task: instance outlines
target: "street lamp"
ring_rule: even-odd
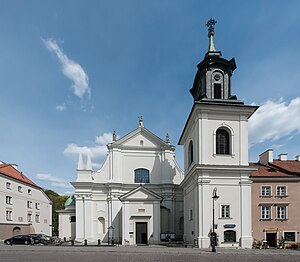
[[[214,221],[215,213],[215,207],[214,205],[215,201],[220,197],[217,194],[217,188],[214,188],[213,191],[213,197],[212,195],[213,203],[213,215],[212,222],[213,220],[212,227],[211,240],[212,252],[216,252],[216,247],[215,249],[217,242],[217,234],[215,232],[215,219]]]

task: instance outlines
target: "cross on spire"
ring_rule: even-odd
[[[211,33],[213,36],[214,32],[214,27],[217,22],[215,19],[211,18],[210,19],[206,24],[207,28],[208,26],[209,37]]]
[[[211,18],[210,19],[206,24],[207,28],[208,26],[208,32],[209,42],[208,53],[206,54],[220,55],[220,52],[217,52],[215,48],[213,40],[214,32],[214,27],[217,22],[215,19]]]

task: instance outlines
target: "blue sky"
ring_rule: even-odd
[[[75,181],[78,151],[93,155],[95,170],[100,167],[106,155],[106,145],[114,129],[120,137],[138,127],[138,116],[143,115],[145,127],[162,138],[169,132],[172,144],[176,146],[193,103],[193,99],[189,92],[196,72],[196,66],[203,58],[208,46],[206,22],[211,17],[216,19],[215,47],[228,59],[235,58],[237,66],[232,79],[232,92],[247,103],[262,106],[249,123],[250,148],[249,155],[250,161],[257,161],[259,153],[273,147],[275,156],[281,153],[288,153],[290,160],[300,153],[300,80],[300,52],[299,1],[189,1],[163,0],[145,1],[141,0],[121,1],[26,1],[2,0],[0,11],[0,58],[1,92],[0,101],[1,123],[1,146],[0,161],[18,164],[20,170],[40,186],[52,189],[62,194],[73,191],[67,181]],[[176,153],[177,160],[183,168],[182,146],[177,146]]]

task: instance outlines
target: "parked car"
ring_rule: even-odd
[[[53,238],[42,233],[38,233],[40,234],[29,234],[33,239],[35,244],[42,244],[46,245],[47,244],[51,244],[53,242]]]
[[[34,244],[34,241],[32,236],[28,235],[17,235],[15,236],[14,236],[5,240],[4,239],[4,243],[8,245],[19,244],[26,244],[24,245]]]

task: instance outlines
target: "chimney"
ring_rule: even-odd
[[[297,155],[296,157],[296,161],[299,161],[300,163],[300,155]]]
[[[287,154],[285,153],[281,154],[279,154],[278,157],[279,160],[282,161],[287,161]]]
[[[273,161],[273,149],[269,149],[263,153],[259,155],[259,163],[265,165],[269,164],[267,163],[272,163]]]

